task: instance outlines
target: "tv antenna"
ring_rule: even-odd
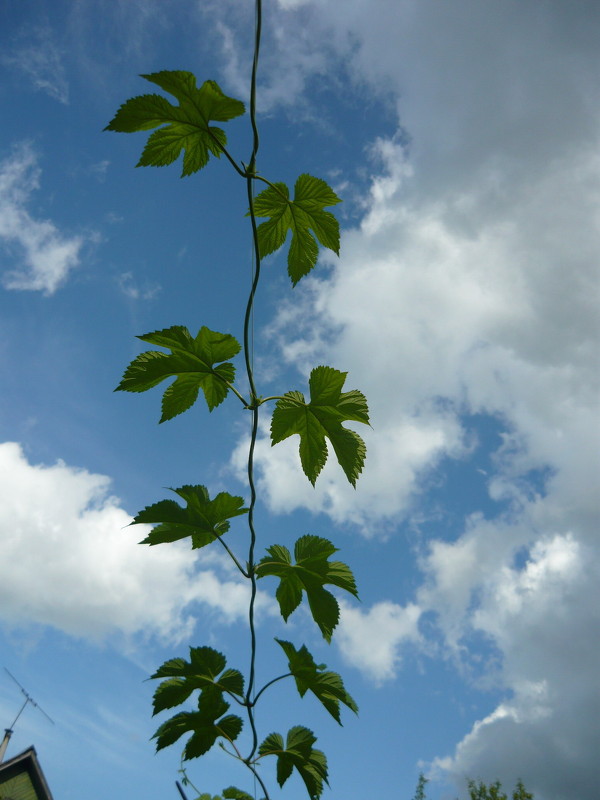
[[[12,735],[14,727],[27,705],[30,704],[35,707],[48,719],[50,723],[55,724],[51,717],[47,714],[5,666],[5,671],[9,676],[17,685],[21,691],[25,699],[14,720],[11,726],[5,730],[5,734],[4,738],[0,744],[0,762],[2,762],[8,743]]]

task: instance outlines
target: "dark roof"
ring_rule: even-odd
[[[53,800],[52,796],[38,761],[35,749],[32,745],[31,747],[14,757],[0,764],[0,798],[8,800]]]

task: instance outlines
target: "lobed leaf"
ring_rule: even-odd
[[[229,519],[247,512],[247,508],[243,507],[243,498],[222,491],[212,501],[205,486],[197,485],[170,489],[185,501],[187,506],[183,507],[173,500],[163,500],[145,508],[136,515],[131,524],[158,523],[141,543],[152,545],[168,542],[173,542],[190,536],[193,550],[204,547],[227,532],[230,526]]]
[[[339,619],[339,605],[335,597],[327,590],[322,587],[327,584],[337,586],[358,597],[354,577],[349,567],[341,562],[332,562],[327,559],[338,550],[330,541],[317,536],[307,535],[297,540],[294,550],[295,564],[287,548],[281,545],[273,545],[267,549],[267,554],[257,565],[256,572],[258,579],[270,575],[281,579],[275,595],[285,622],[302,601],[302,592],[306,593],[311,613],[324,638],[329,642]]]
[[[340,199],[326,182],[304,173],[296,181],[294,199],[290,200],[288,187],[282,183],[273,184],[258,195],[253,202],[254,212],[257,217],[270,217],[267,221],[260,224],[257,231],[260,256],[265,256],[276,251],[283,246],[290,230],[293,234],[288,255],[288,273],[294,285],[315,266],[318,255],[318,243],[339,255],[339,223],[333,214],[324,210],[324,206],[330,206],[339,203]]]
[[[239,736],[243,726],[242,718],[232,715],[223,716],[230,706],[223,698],[222,692],[215,686],[209,686],[203,689],[199,697],[197,712],[180,712],[161,725],[153,736],[157,741],[156,747],[157,751],[172,744],[186,733],[192,733],[183,751],[183,759],[188,760],[201,756],[209,750],[220,736],[232,742]]]
[[[259,756],[275,755],[277,759],[277,780],[281,788],[291,775],[295,768],[304,782],[311,800],[318,800],[323,790],[323,783],[327,783],[327,762],[324,753],[313,748],[316,738],[310,730],[302,726],[295,726],[289,730],[285,746],[281,735],[277,733],[269,734],[259,748]]]
[[[227,121],[245,113],[245,108],[242,102],[226,96],[215,81],[206,81],[197,89],[195,75],[186,71],[163,71],[141,76],[175,97],[180,102],[177,107],[162,96],[154,94],[134,97],[123,104],[105,129],[127,133],[158,128],[148,139],[137,166],[164,166],[176,161],[183,149],[182,177],[193,174],[207,164],[211,154],[219,158],[227,142],[226,134],[221,128],[209,125],[211,121]]]
[[[340,711],[340,703],[344,704],[357,714],[358,708],[350,694],[346,691],[340,675],[331,671],[325,671],[325,664],[317,665],[312,656],[304,645],[298,650],[289,642],[276,639],[288,658],[289,668],[295,680],[298,691],[302,698],[310,690],[341,726]]]
[[[225,669],[226,660],[223,654],[209,647],[190,647],[190,660],[176,658],[168,660],[152,675],[152,679],[165,678],[157,688],[153,700],[154,715],[168,708],[172,708],[185,702],[195,690],[203,691],[209,688],[216,689],[219,693],[226,692],[243,698],[244,680],[239,670]]]
[[[254,796],[247,793],[237,788],[237,787],[232,786],[223,790],[222,795],[225,800],[255,800]]]
[[[163,393],[161,423],[172,418],[187,410],[193,405],[201,388],[210,412],[224,400],[235,377],[235,367],[227,361],[240,351],[240,344],[232,335],[215,332],[203,325],[194,339],[184,325],[172,327],[136,337],[143,341],[170,349],[170,353],[159,351],[146,351],[137,356],[129,365],[115,391],[142,392],[154,387],[164,380],[174,376],[175,380]]]
[[[343,421],[356,421],[369,425],[368,408],[364,395],[356,390],[341,392],[347,374],[331,367],[320,366],[312,370],[309,382],[310,400],[307,404],[303,394],[296,391],[289,392],[277,401],[271,421],[271,440],[272,446],[295,434],[300,436],[299,452],[303,470],[313,486],[328,457],[326,438],[330,441],[339,463],[354,488],[362,470],[366,454],[366,448],[362,439],[357,433],[342,426]]]

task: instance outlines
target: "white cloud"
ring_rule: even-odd
[[[37,156],[29,145],[21,144],[10,156],[0,163],[0,239],[5,245],[5,251],[14,256],[19,266],[4,271],[3,282],[6,289],[41,291],[48,295],[53,294],[66,279],[70,271],[79,265],[81,249],[84,243],[84,236],[65,236],[50,220],[35,220],[26,208],[31,192],[39,188],[40,169],[37,165]]]
[[[314,36],[314,30],[307,17],[294,24],[292,36],[287,18],[278,14],[274,8],[273,13],[265,14],[263,20],[263,41],[261,49],[259,76],[260,89],[256,96],[259,112],[267,113],[277,107],[284,107],[291,113],[304,118],[309,117],[313,123],[319,124],[323,121],[311,111],[311,105],[304,96],[307,80],[315,76],[328,75],[328,81],[336,78],[328,70],[332,62],[332,50],[327,38]],[[223,65],[224,76],[228,91],[241,98],[247,98],[249,94],[248,76],[252,61],[252,38],[246,34],[254,22],[253,6],[241,7],[237,3],[225,0],[208,0],[199,6],[199,13],[205,16],[216,29]],[[291,1],[288,6],[304,14],[302,7],[305,3]]]
[[[598,304],[600,235],[600,91],[598,87],[600,6],[549,2],[526,8],[514,2],[431,4],[351,0],[343,8],[318,0],[305,3],[282,2],[278,24],[286,26],[290,42],[300,18],[311,29],[305,47],[341,54],[358,81],[396,102],[399,135],[375,143],[372,182],[360,226],[343,232],[340,260],[325,257],[331,273],[296,290],[293,308],[282,309],[270,332],[281,340],[282,357],[306,375],[309,367],[324,362],[349,372],[348,387],[363,389],[372,406],[367,467],[354,496],[339,470],[327,470],[313,494],[292,464],[294,443],[274,454],[276,468],[269,467],[259,446],[258,462],[271,509],[279,512],[290,505],[328,512],[335,522],[389,521],[410,513],[428,470],[444,456],[468,458],[469,446],[462,429],[465,414],[490,415],[504,427],[503,443],[494,455],[488,485],[491,498],[505,502],[501,516],[487,520],[483,511],[468,518],[456,542],[432,540],[421,562],[425,579],[412,605],[437,619],[446,655],[506,692],[506,699],[467,734],[454,753],[436,763],[458,779],[466,774],[509,783],[519,777],[548,800],[593,800],[597,795],[599,621],[597,591],[599,569],[597,479],[600,469]],[[389,646],[370,664],[368,647],[353,654],[367,672],[389,678],[404,641],[392,633]],[[309,59],[292,87],[302,92],[312,74]],[[484,640],[494,654],[476,671]],[[389,615],[401,614],[403,606],[391,604]]]
[[[404,607],[385,601],[374,604],[366,613],[342,602],[340,621],[334,640],[340,649],[345,660],[380,684],[395,677],[400,663],[401,649],[410,643],[415,644],[421,641],[418,625],[421,611],[417,605],[410,603]]]
[[[267,427],[263,426],[255,448],[255,462],[261,496],[274,514],[290,513],[300,508],[306,508],[315,513],[324,512],[337,523],[353,522],[367,536],[385,532],[392,523],[397,524],[399,516],[406,514],[419,488],[418,479],[423,471],[429,471],[444,454],[458,454],[465,451],[460,427],[449,415],[425,414],[421,417],[384,421],[375,432],[367,428],[357,430],[367,444],[368,460],[360,482],[360,491],[354,491],[331,454],[313,489],[301,469],[298,453],[298,437],[293,437],[271,448]],[[232,455],[232,464],[239,479],[243,480],[247,460],[248,440],[242,439]]]
[[[110,161],[106,159],[100,161],[90,165],[88,169],[89,174],[93,176],[100,182],[104,182],[108,168],[110,165]]]
[[[570,481],[573,492],[585,493],[596,457],[596,326],[597,266],[594,253],[600,250],[599,227],[594,223],[596,186],[600,186],[600,163],[588,150],[555,164],[535,186],[516,186],[511,213],[482,221],[475,234],[456,221],[457,207],[485,205],[489,187],[477,185],[451,202],[409,203],[404,169],[396,169],[404,156],[397,146],[386,151],[387,174],[373,181],[370,207],[360,228],[343,233],[341,258],[329,280],[312,280],[296,299],[293,309],[283,308],[271,331],[282,340],[282,356],[305,372],[309,364],[327,363],[349,371],[348,388],[361,388],[370,402],[373,433],[364,434],[371,447],[357,496],[347,490],[340,470],[325,473],[315,496],[301,489],[289,455],[273,453],[277,466],[267,466],[263,450],[257,451],[273,510],[281,510],[296,496],[294,504],[331,511],[335,521],[357,521],[361,514],[372,519],[375,493],[383,517],[403,513],[421,476],[444,455],[465,455],[460,416],[462,412],[490,414],[505,420],[507,433],[513,431],[519,448],[505,450],[492,486],[498,493],[503,477],[546,466],[558,471],[554,482]],[[557,195],[567,198],[565,220],[558,219],[553,206]],[[322,499],[337,493],[342,504]],[[575,219],[589,221],[579,231]]]
[[[52,466],[30,464],[18,443],[0,443],[0,479],[3,489],[3,501],[0,510],[0,618],[8,627],[32,623],[52,626],[72,635],[98,640],[113,633],[155,635],[168,639],[180,639],[189,634],[195,623],[192,615],[194,603],[201,602],[228,623],[246,616],[248,599],[247,587],[223,571],[218,559],[200,560],[192,554],[188,546],[142,547],[137,544],[144,535],[144,526],[128,527],[131,517],[109,493],[110,479],[59,462]]]
[[[117,279],[117,283],[122,293],[131,300],[152,300],[161,290],[161,286],[157,283],[146,283],[140,286],[136,281],[132,272],[128,271],[119,275]]]
[[[503,654],[497,680],[509,690],[509,697],[485,718],[476,724],[457,746],[454,755],[436,759],[434,767],[452,775],[459,782],[463,775],[476,775],[489,782],[501,774],[508,783],[526,775],[528,788],[541,796],[563,800],[571,797],[594,798],[597,791],[596,754],[600,745],[597,721],[600,710],[600,693],[597,680],[598,648],[597,638],[600,622],[597,600],[597,587],[600,574],[597,544],[593,549],[578,542],[572,534],[558,534],[536,540],[524,567],[517,568],[504,559],[491,568],[477,570],[479,576],[465,582],[469,590],[464,598],[462,624],[465,645],[471,631],[485,635]],[[434,584],[438,609],[449,602],[448,592],[437,580]],[[477,591],[480,601],[468,608]],[[482,533],[475,530],[471,542]],[[456,603],[456,592],[450,602]]]
[[[23,73],[31,82],[36,90],[44,92],[54,99],[63,104],[69,104],[69,88],[63,63],[63,53],[53,39],[50,29],[39,26],[30,30],[23,31],[12,49],[1,57],[2,63]]]

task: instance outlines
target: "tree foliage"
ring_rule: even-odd
[[[477,782],[469,779],[467,787],[469,794],[468,800],[534,800],[534,795],[526,790],[524,784],[519,779],[510,797],[503,789],[499,780],[488,785],[481,781]],[[418,782],[413,800],[427,800],[426,796],[425,787],[428,781],[421,772]]]
[[[426,800],[425,788],[428,781],[422,773],[420,773],[415,793],[413,800]]]
[[[510,797],[503,791],[500,781],[487,785],[483,782],[477,783],[471,779],[468,784],[469,800],[533,800],[533,795],[526,790],[521,780],[518,781]]]

